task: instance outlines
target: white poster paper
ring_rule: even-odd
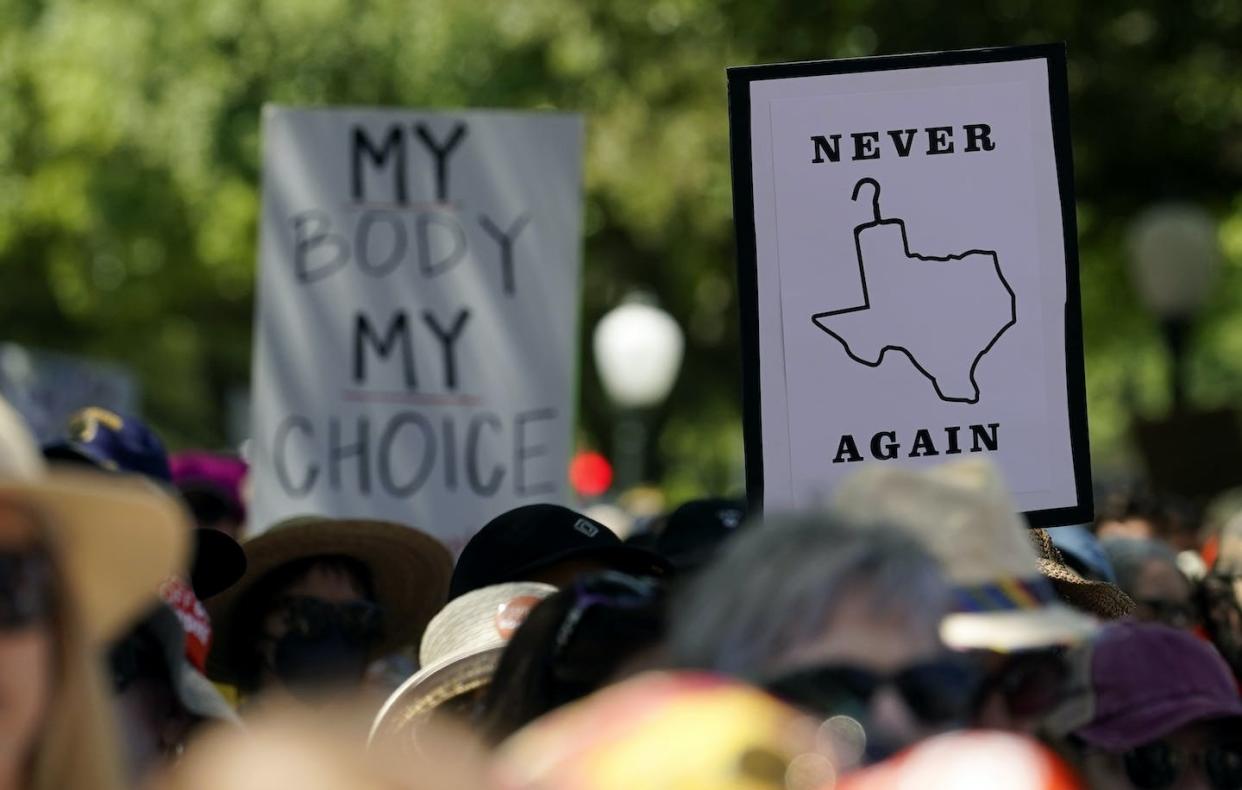
[[[282,518],[303,514],[379,518],[409,524],[434,534],[455,551],[490,518],[521,503],[565,500],[574,411],[581,253],[581,118],[569,114],[483,111],[439,112],[367,109],[298,109],[267,107],[264,116],[264,178],[253,396],[254,531],[260,531]]]
[[[799,507],[822,501],[840,479],[868,462],[922,466],[968,456],[985,456],[999,466],[1023,512],[1042,525],[1082,520],[1089,512],[1089,489],[1068,133],[1057,85],[1063,94],[1063,48],[1023,48],[737,69],[730,71],[736,168],[746,167],[748,179],[735,176],[743,282],[751,287],[748,372],[748,479],[768,510]]]

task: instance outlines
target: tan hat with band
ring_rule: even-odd
[[[249,594],[273,572],[294,562],[320,557],[343,556],[357,561],[367,568],[377,604],[383,609],[384,632],[372,649],[371,658],[377,658],[419,641],[427,624],[445,602],[453,562],[447,548],[431,535],[405,525],[377,520],[304,516],[285,520],[243,543],[248,563],[245,575],[231,587],[205,603],[214,625],[214,641],[208,660],[208,675],[214,680],[233,683],[237,676],[240,641],[239,624],[243,610],[250,605]]]
[[[942,621],[941,636],[951,648],[1014,651],[1076,643],[1092,635],[1098,626],[1093,618],[1062,603],[1048,578],[1043,574],[1026,525],[1009,496],[993,464],[972,460],[945,464],[926,471],[877,466],[864,469],[840,484],[833,506],[845,516],[864,521],[891,525],[918,537],[936,558],[955,587],[955,610]]]

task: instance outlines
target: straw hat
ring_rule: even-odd
[[[158,585],[169,576],[185,571],[191,528],[188,515],[177,501],[145,480],[80,470],[46,469],[39,447],[19,416],[6,401],[0,398],[0,500],[19,503],[34,509],[47,523],[52,551],[58,559],[62,580],[82,617],[89,636],[96,642],[105,642],[123,632],[149,604],[155,603]]]
[[[446,547],[433,537],[414,528],[390,522],[305,516],[284,520],[244,543],[248,564],[246,574],[235,585],[205,603],[215,628],[213,645],[208,661],[208,675],[219,682],[234,682],[237,676],[238,622],[241,611],[250,606],[249,593],[271,573],[296,561],[324,556],[344,556],[360,562],[369,570],[376,601],[384,610],[384,632],[370,653],[375,659],[419,640],[428,622],[445,601],[453,561]]]
[[[1086,579],[1067,563],[1047,531],[1043,529],[1030,529],[1029,537],[1037,552],[1040,571],[1052,584],[1060,598],[1071,606],[1090,613],[1104,620],[1113,620],[1125,617],[1135,609],[1136,603],[1114,583]]]
[[[465,594],[449,603],[428,625],[420,650],[421,670],[407,680],[389,697],[375,719],[371,732],[371,739],[406,730],[452,699],[478,690],[490,683],[506,644],[534,606],[557,591],[557,587],[535,582],[511,582],[481,588]]]
[[[1090,636],[1097,627],[1094,619],[1061,603],[1048,579],[1043,574],[1025,523],[1017,513],[993,465],[975,460],[945,464],[927,471],[877,466],[864,469],[841,484],[833,503],[841,514],[867,522],[890,524],[917,536],[939,561],[956,589],[956,611],[946,617],[941,626],[941,636],[951,648],[1012,651],[1075,643]]]

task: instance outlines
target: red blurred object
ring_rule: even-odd
[[[212,630],[209,616],[204,606],[194,593],[190,585],[176,577],[167,579],[159,591],[162,599],[176,614],[186,633],[186,643],[185,656],[200,673],[206,673],[206,660],[210,649]]]
[[[609,489],[613,480],[613,469],[611,464],[602,454],[592,451],[584,451],[576,454],[571,461],[569,469],[570,482],[576,492],[582,497],[592,497],[601,495]]]
[[[1087,790],[1071,768],[1051,751],[1033,739],[1010,733],[978,731],[964,731],[939,736],[925,741],[886,761],[847,777],[835,785],[835,790],[904,790],[909,787],[924,790],[988,790],[1000,786],[1010,790]],[[1003,786],[997,779],[1004,776]]]

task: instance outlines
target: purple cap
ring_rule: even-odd
[[[1228,666],[1213,646],[1190,633],[1159,624],[1124,621],[1110,624],[1102,630],[1090,648],[1090,713],[1088,722],[1074,733],[1091,745],[1110,752],[1122,752],[1169,735],[1189,724],[1228,717],[1242,717],[1242,701]]]

